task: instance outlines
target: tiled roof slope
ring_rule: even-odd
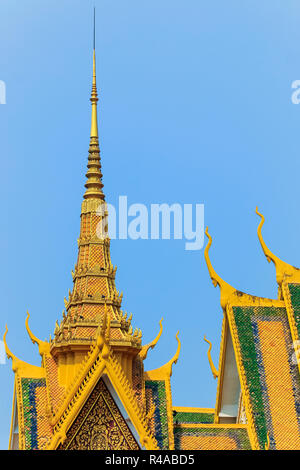
[[[226,307],[233,334],[235,347],[242,380],[242,388],[248,402],[247,413],[253,423],[254,431],[259,447],[263,449],[269,437],[270,449],[300,449],[300,385],[298,365],[294,355],[294,349],[287,314],[286,307],[259,305],[257,301],[255,305],[233,305]]]
[[[19,379],[18,387],[19,389],[19,400],[21,405],[19,408],[22,413],[22,416],[20,420],[20,430],[25,450],[35,450],[44,448],[51,436],[52,432],[47,415],[46,409],[47,405],[47,401],[46,380],[43,378],[25,378],[23,377]]]
[[[233,425],[229,426],[223,425],[186,425],[182,424],[180,425],[175,425],[174,427],[175,449],[180,450],[250,450],[251,448],[246,426],[240,425]]]

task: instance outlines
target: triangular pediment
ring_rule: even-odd
[[[99,346],[95,345],[82,363],[82,367],[80,372],[70,388],[60,408],[52,420],[53,436],[47,448],[50,450],[59,448],[63,448],[67,445],[74,446],[76,441],[81,448],[91,448],[105,449],[106,436],[112,432],[119,436],[110,449],[139,449],[140,444],[145,449],[157,449],[157,443],[149,428],[148,421],[144,409],[140,407],[131,383],[126,376],[120,363],[106,343]],[[80,437],[78,433],[83,436],[85,432],[90,432],[88,442],[83,444],[84,437]],[[70,440],[75,441],[72,445]],[[112,437],[109,441],[113,441]]]
[[[105,383],[104,379],[100,378],[66,435],[66,440],[59,447],[59,449],[66,450],[138,450],[139,447],[133,434],[129,427],[128,422],[122,413]]]

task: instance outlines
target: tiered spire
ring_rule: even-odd
[[[141,332],[137,330],[133,331],[131,324],[132,315],[128,316],[121,311],[122,294],[118,292],[115,285],[116,268],[112,265],[110,255],[110,241],[107,231],[107,212],[103,188],[98,134],[97,111],[98,96],[96,82],[95,25],[94,28],[93,69],[92,89],[90,101],[92,106],[90,142],[85,186],[86,190],[84,194],[81,210],[81,218],[80,235],[78,241],[78,256],[74,271],[72,273],[74,286],[65,302],[66,314],[64,311],[62,321],[56,323],[55,334],[52,350],[54,354],[67,351],[83,351],[87,351],[94,340],[98,328],[102,323],[107,309],[111,324],[110,333],[110,344],[117,349],[120,356],[124,354],[124,347],[132,357],[137,354],[141,348]]]
[[[87,199],[91,198],[103,200],[105,199],[102,189],[103,187],[102,179],[98,133],[97,107],[98,97],[96,82],[96,65],[95,42],[95,9],[94,12],[94,37],[93,60],[93,69],[92,90],[90,99],[92,106],[91,127],[89,152],[88,163],[88,170],[86,174],[87,180],[85,187],[87,188],[83,198]]]

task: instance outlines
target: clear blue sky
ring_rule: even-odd
[[[274,268],[265,261],[256,236],[257,220],[255,205],[266,215],[265,239],[274,252],[288,262],[300,267],[299,160],[300,106],[291,103],[291,83],[300,77],[300,10],[298,1],[254,0],[203,0],[97,0],[97,75],[100,92],[100,134],[106,201],[115,204],[119,195],[127,195],[129,203],[205,203],[205,220],[213,237],[211,258],[217,272],[239,290],[264,297],[277,297]],[[0,235],[1,337],[7,322],[9,346],[18,357],[39,365],[39,353],[27,336],[24,323],[27,309],[31,312],[31,329],[42,339],[48,338],[64,307],[63,298],[72,286],[71,271],[76,261],[80,211],[89,141],[93,1],[65,0],[55,1],[11,0],[0,3],[0,77],[7,85],[7,105],[0,105],[1,205],[1,228]],[[176,348],[175,332],[179,329],[183,347],[180,358],[173,370],[172,385],[174,405],[214,407],[216,387],[207,362],[204,334],[213,341],[213,357],[217,364],[222,316],[218,290],[211,285],[202,251],[184,251],[184,241],[124,241],[112,241],[112,262],[118,265],[117,288],[124,291],[123,308],[133,312],[134,325],[142,329],[144,343],[156,336],[160,317],[164,315],[164,333],[156,349],[149,354],[146,369],[158,367],[171,358]],[[10,361],[0,367],[0,448],[7,448],[13,388],[13,375]]]

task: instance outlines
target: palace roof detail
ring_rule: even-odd
[[[93,74],[91,98],[92,114],[90,140],[85,189],[81,210],[80,234],[78,240],[78,259],[72,272],[73,287],[65,301],[65,308],[60,321],[56,321],[53,337],[48,342],[39,340],[30,329],[28,313],[25,324],[30,339],[37,345],[41,359],[41,367],[31,365],[17,358],[8,347],[6,327],[4,340],[7,356],[12,359],[12,368],[15,375],[12,422],[9,449],[36,450],[98,449],[197,450],[300,449],[300,342],[300,270],[282,261],[269,250],[262,236],[263,216],[257,211],[261,219],[258,228],[258,237],[267,260],[275,264],[278,289],[278,299],[269,299],[252,296],[237,290],[222,279],[213,268],[209,255],[212,239],[207,230],[208,243],[204,254],[210,276],[214,285],[220,287],[220,300],[223,322],[218,369],[214,366],[210,353],[212,345],[209,339],[208,359],[214,377],[217,381],[217,396],[214,408],[175,407],[172,402],[171,378],[173,366],[178,361],[181,345],[177,332],[173,358],[155,370],[145,371],[144,362],[150,350],[156,346],[162,333],[162,319],[156,339],[142,346],[142,331],[132,326],[132,316],[122,311],[122,295],[115,286],[116,266],[111,265],[110,242],[106,224],[107,208],[103,191],[97,117],[96,59],[93,51]]]

